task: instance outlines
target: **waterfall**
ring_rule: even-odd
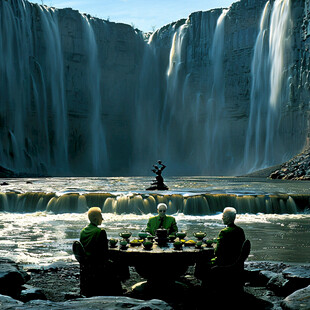
[[[162,160],[166,163],[169,168],[170,173],[188,175],[199,172],[203,174],[208,172],[209,162],[206,166],[206,158],[210,151],[210,146],[206,141],[209,133],[205,128],[209,113],[205,98],[210,96],[213,79],[210,75],[208,68],[210,61],[211,46],[215,31],[217,20],[222,10],[218,10],[206,14],[201,12],[195,16],[191,16],[186,20],[182,20],[170,26],[167,30],[169,34],[170,44],[169,54],[166,54],[167,62],[160,61],[166,66],[162,68],[163,76],[162,95],[163,101],[158,128],[161,131],[158,137],[160,147],[157,153]],[[153,42],[157,49],[157,55],[161,58],[161,46],[160,42]],[[193,60],[196,56],[199,60],[199,66],[196,65]],[[193,24],[198,23],[193,31]],[[157,103],[157,107],[162,105]]]
[[[288,158],[283,158],[283,154],[287,155],[283,149],[283,145],[287,144],[286,137],[281,134],[281,117],[280,115],[282,107],[288,100],[288,83],[289,77],[286,68],[289,58],[291,46],[290,39],[292,23],[290,11],[290,0],[275,0],[272,9],[269,0],[266,4],[261,18],[260,29],[255,45],[251,71],[252,77],[251,99],[249,121],[246,139],[244,158],[244,166],[246,171],[258,169],[274,165],[283,161]]]
[[[45,74],[45,80],[43,84],[45,88],[44,98],[47,99],[45,110],[51,109],[53,116],[51,120],[45,120],[49,126],[48,131],[54,134],[49,136],[49,151],[51,158],[46,160],[48,165],[50,161],[54,171],[59,171],[68,172],[68,134],[67,111],[67,107],[65,95],[64,80],[64,72],[63,55],[61,43],[61,38],[58,24],[57,13],[51,8],[46,8],[44,5],[39,7],[40,18],[42,25],[42,29],[44,34],[45,52],[41,62],[42,69]]]
[[[29,69],[28,50],[31,54],[32,48],[31,21],[31,17],[26,9],[27,3],[23,1],[16,3],[15,11],[5,0],[0,2],[0,67],[1,71],[0,90],[0,95],[1,103],[0,107],[1,115],[1,125],[4,126],[8,123],[10,124],[10,130],[6,132],[1,132],[0,147],[0,154],[2,162],[9,168],[15,164],[19,169],[26,164],[24,154],[27,150],[25,144],[26,133],[24,132],[25,122],[24,116],[27,112],[27,102],[31,95],[29,91],[29,79],[27,75]],[[19,19],[15,19],[15,12],[19,15]],[[19,113],[14,113],[16,109]],[[2,117],[6,114],[6,118]]]
[[[104,213],[125,214],[143,214],[156,213],[156,206],[161,202],[167,203],[168,209],[168,214],[183,213],[189,215],[209,215],[219,213],[228,205],[232,206],[236,209],[238,213],[247,213],[254,214],[258,213],[273,214],[294,214],[305,211],[305,207],[309,200],[309,195],[289,195],[285,194],[261,195],[246,195],[222,194],[198,194],[189,196],[180,194],[171,194],[163,195],[155,193],[148,195],[138,193],[122,194],[117,195],[108,193],[67,193],[59,196],[54,193],[35,192],[19,193],[0,193],[0,212],[18,212],[16,213],[44,211],[52,212],[56,214],[67,213],[84,213],[91,207],[96,206],[100,207]]]
[[[90,127],[89,133],[90,145],[88,148],[89,153],[88,155],[91,165],[90,173],[93,175],[104,175],[108,167],[108,155],[102,119],[102,108],[101,110],[102,101],[100,89],[100,71],[98,55],[98,49],[94,33],[93,28],[87,16],[83,15],[84,24],[84,31],[85,39],[84,39],[86,51],[85,55],[88,57],[88,68],[85,68],[87,87],[89,93],[90,113],[88,122]]]
[[[289,0],[276,0],[268,2],[261,17],[260,29],[257,38],[258,8],[262,10],[262,1],[241,1],[231,6],[228,11],[221,9],[192,13],[189,17],[167,25],[153,33],[149,41],[143,41],[149,36],[128,25],[100,20],[71,9],[56,9],[22,0],[7,0],[0,3],[0,166],[18,172],[37,175],[72,176],[150,175],[152,164],[160,158],[167,166],[165,175],[226,175],[254,170],[279,163],[299,151],[306,135],[303,119],[307,108],[302,97],[307,93],[298,90],[298,78],[306,75],[296,53],[291,47],[292,18],[298,15],[297,9],[291,15],[289,7],[295,8]],[[304,47],[294,27],[294,36],[297,46]],[[249,14],[246,25],[239,26],[244,14]],[[252,82],[250,95],[248,84]]]
[[[63,57],[56,10],[42,6],[37,6],[36,19],[34,23],[30,4],[25,1],[15,1],[11,3],[3,0],[0,7],[0,31],[2,35],[0,40],[1,64],[1,71],[4,75],[0,82],[0,92],[2,119],[1,139],[2,144],[0,148],[1,164],[11,169],[25,172],[42,173],[49,171],[68,173],[67,117],[64,84]],[[36,40],[39,34],[36,30],[39,23],[44,34],[41,46]]]
[[[159,138],[160,130],[160,123],[161,107],[159,103],[161,100],[161,94],[159,72],[159,63],[158,56],[156,53],[156,49],[153,44],[154,33],[149,39],[147,44],[143,46],[143,57],[139,79],[137,84],[133,118],[133,122],[135,125],[133,131],[134,133],[133,164],[131,173],[136,175],[138,170],[143,176],[151,169],[150,162],[154,163],[159,159],[161,143]]]
[[[163,149],[164,159],[166,157],[172,169],[177,169],[178,161],[182,155],[187,152],[186,148],[186,144],[179,139],[180,136],[186,137],[185,130],[187,130],[186,120],[189,118],[184,118],[184,108],[186,105],[184,101],[184,95],[186,91],[186,78],[187,80],[185,65],[186,67],[186,45],[188,24],[186,22],[175,30],[173,36],[170,50],[168,67],[166,73],[166,91],[160,127],[162,128],[162,134],[160,138],[163,143]],[[191,111],[187,109],[186,113],[191,113]]]
[[[229,155],[229,146],[230,142],[229,133],[226,129],[223,121],[225,118],[225,84],[223,63],[224,53],[225,16],[229,10],[223,10],[217,21],[211,48],[211,63],[213,74],[213,82],[211,96],[208,100],[207,105],[206,134],[206,144],[208,148],[207,157],[206,161],[209,163],[209,174],[219,174],[224,172],[228,165],[227,158],[223,158],[223,154]],[[224,166],[223,160],[227,162]]]

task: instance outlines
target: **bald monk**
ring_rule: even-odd
[[[98,207],[91,207],[88,212],[88,217],[90,222],[87,226],[83,228],[80,234],[80,241],[82,244],[86,253],[87,257],[92,261],[105,264],[108,259],[108,243],[106,231],[98,226],[102,224],[103,218],[101,213],[101,209]]]
[[[103,219],[100,207],[91,207],[88,212],[88,217],[90,222],[87,226],[83,228],[80,234],[80,241],[84,248],[87,258],[87,264],[83,273],[81,273],[81,281],[86,284],[82,286],[84,289],[81,293],[87,297],[110,295],[120,295],[122,291],[121,285],[114,262],[108,260],[108,243],[106,231],[98,226],[102,224]]]
[[[157,207],[158,215],[150,218],[148,221],[146,231],[155,236],[156,232],[157,229],[162,228],[167,229],[169,235],[174,234],[174,236],[177,231],[178,233],[178,229],[175,218],[171,216],[166,215],[167,207],[168,206],[164,203],[159,203]]]

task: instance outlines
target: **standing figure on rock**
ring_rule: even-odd
[[[150,185],[152,186],[146,189],[148,190],[168,190],[168,187],[164,184],[164,180],[162,176],[162,171],[167,167],[160,161],[162,160],[158,160],[157,162],[159,166],[155,165],[153,165],[154,169],[152,169],[152,172],[156,174],[156,180]]]

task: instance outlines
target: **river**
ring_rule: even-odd
[[[42,209],[31,212],[25,211],[28,207],[23,203],[25,210],[9,211],[4,210],[0,211],[0,257],[6,257],[11,258],[24,265],[46,265],[56,262],[70,262],[75,261],[72,251],[72,243],[79,238],[79,232],[88,222],[86,210],[77,212],[65,212],[57,213]],[[239,212],[236,223],[244,229],[246,236],[251,242],[252,248],[249,260],[262,261],[278,261],[292,263],[310,263],[310,213],[308,207],[293,213],[244,212]],[[156,192],[155,199],[166,199],[170,202],[169,206],[173,211],[170,198],[174,195],[181,195],[185,201],[188,197],[207,194],[212,195],[233,195],[238,197],[263,195],[265,197],[272,195],[309,195],[309,182],[284,181],[274,180],[227,177],[167,177],[165,182],[171,190],[164,192]],[[20,179],[3,179],[8,185],[1,185],[2,198],[13,193],[19,196],[29,193],[54,193],[59,197],[74,193],[80,196],[89,194],[108,193],[117,198],[125,196],[132,197],[139,195],[146,197],[152,193],[144,190],[153,180],[149,177],[119,177],[117,178],[52,178]],[[208,238],[215,238],[223,227],[220,211],[197,215],[177,211],[172,213],[176,218],[179,229],[187,231],[187,238],[193,238],[193,233],[197,231],[205,231]],[[138,236],[138,232],[144,229],[148,218],[154,213],[132,213],[130,209],[125,212],[118,214],[114,212],[105,212],[102,226],[106,229],[108,236],[117,238],[120,232],[126,230],[132,231],[133,237]]]

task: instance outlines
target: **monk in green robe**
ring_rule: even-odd
[[[223,222],[226,226],[225,228],[221,230],[218,236],[217,241],[217,245],[214,252],[215,256],[211,263],[221,266],[225,266],[233,264],[238,258],[240,254],[242,246],[245,240],[245,235],[243,229],[234,223],[236,216],[236,210],[233,208],[225,208],[223,212],[222,218]]]
[[[167,207],[167,205],[163,203],[159,203],[157,207],[158,215],[150,218],[147,224],[147,226],[146,231],[155,236],[156,232],[157,229],[162,228],[167,229],[169,235],[174,234],[178,231],[177,225],[174,217],[166,215]]]
[[[88,213],[88,217],[90,222],[87,226],[83,228],[80,234],[80,241],[82,244],[89,260],[93,261],[93,262],[105,264],[108,259],[108,243],[106,231],[102,228],[97,227],[102,224],[103,218],[101,213],[101,209],[97,207],[94,207],[89,209]]]
[[[88,212],[88,217],[90,222],[87,226],[83,228],[80,234],[80,241],[84,248],[86,255],[86,262],[81,271],[81,293],[87,297],[95,296],[114,295],[122,295],[122,288],[116,264],[108,259],[108,243],[106,231],[98,226],[102,224],[103,219],[100,208],[96,207],[91,207]]]

